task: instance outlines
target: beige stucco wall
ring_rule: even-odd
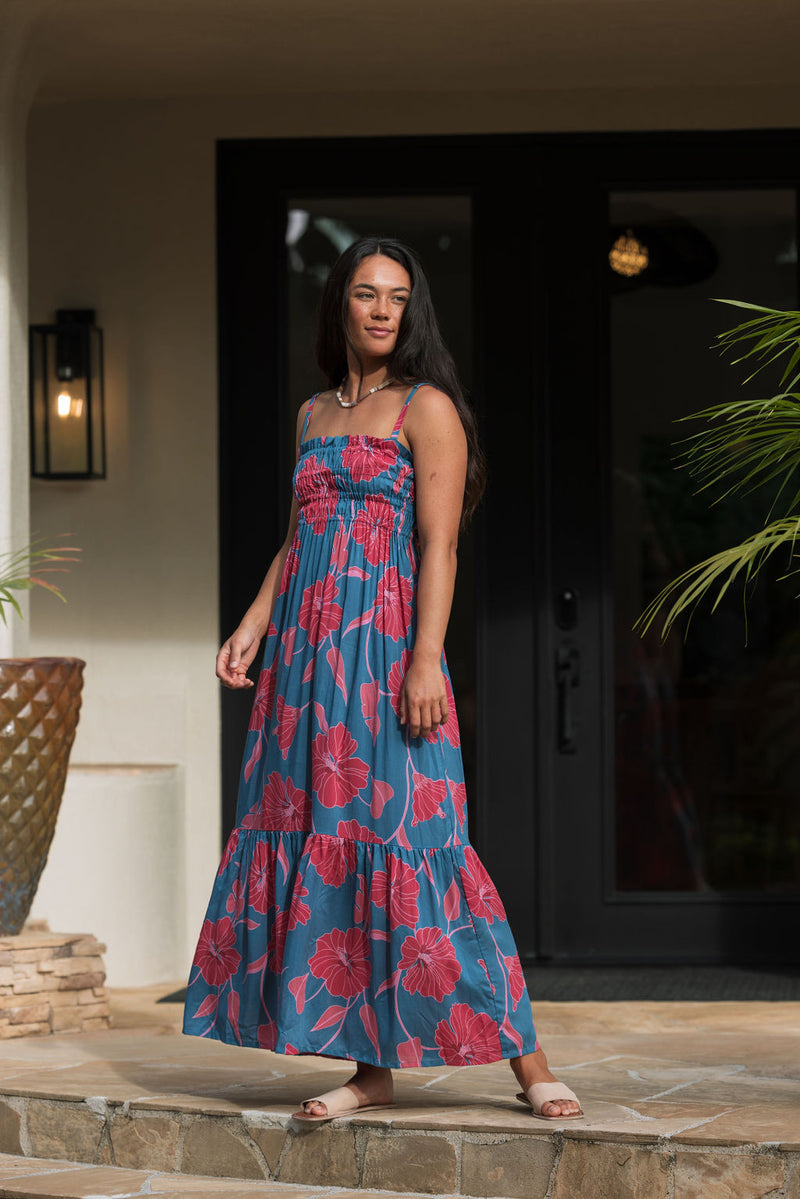
[[[32,653],[76,653],[88,661],[84,707],[72,761],[85,764],[176,764],[181,794],[173,797],[179,816],[172,861],[185,903],[163,917],[178,924],[173,977],[185,970],[217,864],[219,827],[218,701],[213,663],[217,646],[217,523],[214,229],[214,156],[217,137],[651,128],[734,128],[800,125],[800,89],[585,91],[425,96],[284,95],[253,99],[67,104],[33,108],[29,130],[30,317],[46,321],[59,306],[95,306],[105,332],[107,357],[108,480],[89,484],[32,484],[31,528],[46,536],[68,531],[84,550],[84,562],[65,582],[69,606],[35,595],[31,608]],[[86,912],[99,902],[91,864],[95,855],[125,858],[125,845],[107,829],[99,836],[87,827],[85,859],[76,865],[74,886],[83,889]],[[163,870],[163,857],[153,849],[153,869]]]
[[[39,0],[0,5],[0,552],[15,551],[27,542],[29,531],[27,382],[27,271],[26,126],[28,111],[40,77],[41,62],[33,43],[35,21],[46,5]],[[0,656],[23,656],[28,650],[28,624],[9,613],[6,623],[0,623]],[[27,614],[28,606],[26,593],[16,593],[22,612]]]

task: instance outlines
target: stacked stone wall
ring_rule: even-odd
[[[102,955],[107,948],[89,934],[65,934],[23,931],[20,935],[0,937],[0,1039],[95,1030],[109,1028],[111,1021],[108,990],[105,985],[105,970]]]

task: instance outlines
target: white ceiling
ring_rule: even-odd
[[[351,0],[56,0],[42,15],[37,36],[47,63],[38,99],[48,101],[97,97],[159,97],[286,92],[350,92],[362,97],[366,108],[376,92],[498,91],[546,89],[763,85],[797,84],[800,37],[800,0],[396,0],[382,3]]]

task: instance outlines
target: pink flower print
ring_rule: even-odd
[[[387,551],[387,539],[393,528],[395,515],[393,510],[385,501],[375,497],[367,497],[363,508],[359,513],[352,526],[352,538],[363,546],[365,558],[374,566],[381,564],[385,559]]]
[[[509,987],[512,999],[514,1011],[525,991],[525,982],[523,973],[519,959],[517,955],[508,956],[504,956],[504,961],[508,975]]]
[[[249,724],[249,731],[258,730],[272,717],[276,678],[274,662],[269,668],[262,670],[259,677]]]
[[[308,921],[310,917],[310,906],[303,901],[309,894],[308,890],[299,882],[293,893],[288,918],[288,929],[292,930],[299,924],[305,925]]]
[[[447,784],[445,780],[437,780],[431,779],[414,771],[413,776],[413,790],[412,805],[413,811],[412,826],[426,821],[436,816],[444,818],[444,813],[441,805],[447,800]]]
[[[324,884],[328,886],[339,887],[356,867],[356,848],[353,841],[319,835],[311,839],[309,851],[309,859]]]
[[[294,485],[304,518],[310,523],[315,533],[323,532],[328,520],[335,510],[338,494],[335,477],[329,468],[323,465],[315,455],[309,455],[298,468],[295,474]]]
[[[367,764],[355,755],[357,744],[342,722],[315,736],[312,748],[312,785],[321,803],[326,807],[344,806],[350,802],[366,784],[369,772]]]
[[[295,544],[293,543],[288,550],[282,573],[279,594],[283,594],[287,589],[290,578],[296,575],[299,567],[299,555]]]
[[[399,662],[395,662],[390,669],[388,679],[388,685],[392,706],[399,719],[400,713],[400,701],[403,683],[412,655],[411,650],[403,649]]]
[[[387,854],[386,859],[387,869],[375,871],[372,877],[370,892],[370,900],[388,913],[390,926],[393,930],[400,927],[415,928],[419,919],[418,907],[419,885],[415,872],[408,864],[392,854]]]
[[[358,888],[355,897],[353,915],[353,924],[358,925],[363,923],[365,919],[367,910],[367,902],[365,890],[365,879],[363,875],[358,875]]]
[[[309,967],[314,976],[323,980],[330,995],[348,999],[360,994],[369,983],[371,971],[369,957],[369,940],[364,931],[357,928],[340,929],[334,928],[331,932],[320,936],[316,942],[315,952],[309,961]]]
[[[270,970],[278,974],[282,971],[286,936],[290,914],[286,911],[280,911],[276,913],[267,947],[267,965]]]
[[[414,474],[409,464],[403,463],[398,470],[396,476],[393,486],[393,492],[396,494],[400,492],[407,479]],[[412,487],[409,493],[409,498],[413,498],[413,482]]]
[[[397,566],[389,566],[384,572],[378,584],[376,597],[375,624],[377,631],[397,641],[407,636],[411,619],[411,606],[413,591],[411,582],[400,574]]]
[[[388,445],[380,441],[364,440],[358,440],[349,443],[342,451],[341,460],[355,482],[368,481],[385,471],[395,454],[390,454]]]
[[[407,1041],[397,1045],[397,1052],[401,1067],[412,1067],[421,1065],[422,1053],[421,1039],[417,1036]]]
[[[337,583],[332,575],[326,574],[325,579],[319,579],[304,589],[302,599],[298,613],[298,625],[306,630],[309,643],[316,646],[333,630],[340,626],[342,618],[342,609],[340,605],[333,602],[338,593]]]
[[[241,956],[235,948],[236,936],[231,919],[226,916],[215,922],[208,920],[204,921],[193,962],[199,969],[204,979],[211,986],[222,987],[237,970],[241,961]]]
[[[324,532],[330,519],[334,516],[338,499],[336,491],[322,493],[316,497],[302,508],[303,515],[315,534],[320,534]]]
[[[346,821],[339,821],[337,828],[337,836],[355,841],[366,842],[376,844],[382,844],[381,838],[375,834],[372,830],[360,824],[354,819]]]
[[[338,572],[344,569],[347,563],[348,555],[349,533],[340,517],[339,527],[333,538],[331,553],[330,564],[333,569]]]
[[[268,842],[259,840],[254,848],[248,875],[248,903],[259,914],[266,914],[275,903],[275,872],[276,852]]]
[[[472,915],[485,919],[491,924],[495,917],[505,919],[505,909],[491,879],[474,850],[468,845],[465,849],[466,868],[460,867],[462,882],[468,906]]]
[[[455,783],[448,779],[450,792],[454,804],[459,827],[463,829],[465,821],[466,807],[467,802],[466,785],[464,782]]]
[[[462,971],[449,938],[437,927],[418,928],[415,933],[404,940],[398,968],[402,971],[408,971],[402,981],[403,988],[409,993],[434,998],[437,1003],[454,990]]]
[[[390,784],[384,781],[372,778],[372,796],[370,806],[370,812],[373,818],[378,819],[380,818],[386,805],[393,796],[394,791]]]
[[[240,916],[244,908],[245,902],[241,880],[235,879],[233,882],[231,891],[226,900],[226,909],[229,914],[235,918]]]
[[[451,1009],[449,1022],[444,1020],[438,1023],[435,1033],[435,1039],[440,1051],[439,1055],[446,1064],[456,1066],[483,1064],[502,1059],[498,1026],[487,1013],[476,1013],[466,1004],[454,1004]]]
[[[231,833],[226,845],[221,861],[218,873],[222,874],[229,864],[237,851],[239,839],[239,830],[235,828]]]
[[[282,695],[278,695],[276,710],[277,719],[276,732],[279,748],[282,756],[285,760],[293,741],[302,709],[286,704]]]
[[[277,1040],[277,1027],[273,1021],[258,1026],[257,1033],[258,1044],[260,1048],[272,1051],[275,1047]]]
[[[295,471],[294,486],[300,500],[306,500],[314,494],[317,480],[320,476],[322,469],[322,465],[316,455],[311,454],[307,456]]]
[[[360,690],[360,696],[362,715],[365,723],[369,729],[374,745],[380,728],[380,717],[378,709],[380,697],[380,684],[376,681],[371,681],[362,684]]]
[[[296,787],[290,777],[285,780],[279,771],[273,771],[265,785],[261,800],[242,821],[242,827],[267,831],[277,830],[284,831],[300,831],[311,827],[310,799],[307,793]]]
[[[457,715],[454,695],[450,678],[445,674],[445,679],[448,708],[448,717],[447,721],[440,725],[441,732],[454,748],[458,748],[461,744],[460,731]]]

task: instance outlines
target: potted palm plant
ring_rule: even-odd
[[[78,658],[38,657],[0,660],[0,936],[20,932],[33,900],[52,840],[80,710],[84,662]],[[50,575],[77,561],[80,551],[72,546],[46,546],[39,539],[23,549],[0,555],[0,619],[7,624],[7,607],[22,615],[15,593],[41,586],[63,601],[65,597]]]
[[[745,594],[768,564],[773,564],[781,578],[800,571],[796,561],[800,548],[800,414],[800,312],[770,308],[731,299],[717,301],[761,314],[717,335],[718,348],[723,352],[737,345],[743,351],[734,363],[751,359],[756,364],[745,383],[770,364],[782,361],[783,368],[778,392],[768,398],[742,399],[712,406],[680,419],[687,421],[703,420],[707,427],[680,441],[677,463],[699,481],[699,490],[721,488],[715,504],[727,497],[768,486],[775,491],[764,524],[743,540],[689,568],[665,587],[648,605],[635,625],[643,634],[665,609],[661,633],[664,639],[681,616],[691,615],[701,601],[711,597],[713,612],[731,587],[742,586]]]

